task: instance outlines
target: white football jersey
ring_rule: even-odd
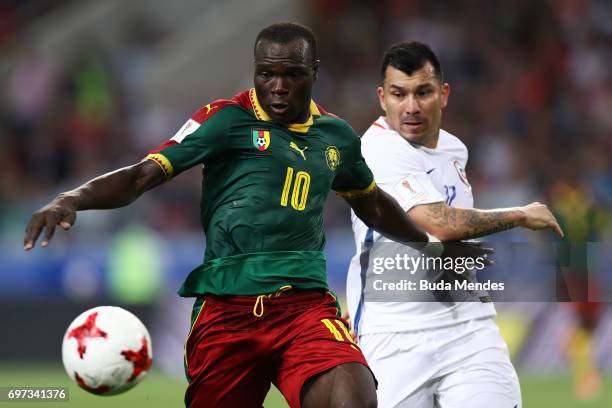
[[[433,149],[411,144],[390,128],[384,117],[379,117],[361,138],[363,156],[373,172],[378,187],[394,197],[406,212],[417,205],[444,202],[454,207],[473,208],[472,190],[465,173],[468,154],[466,146],[456,137],[441,129],[437,146]],[[418,330],[447,326],[473,319],[496,315],[493,303],[468,302],[396,302],[364,301],[364,280],[367,256],[363,256],[365,242],[391,242],[369,228],[351,212],[353,230],[357,251],[350,264],[347,280],[347,297],[349,312],[354,328],[361,334]],[[410,256],[419,256],[419,251],[409,249]]]

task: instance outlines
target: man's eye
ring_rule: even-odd
[[[396,92],[395,92],[391,94],[393,95],[392,96],[396,97],[397,98],[401,98],[402,95],[400,93]]]
[[[263,71],[265,72],[260,72],[259,75],[261,78],[268,79],[270,76],[269,72],[267,72]]]
[[[420,96],[426,96],[430,94],[431,92],[431,90],[423,90],[416,93]]]

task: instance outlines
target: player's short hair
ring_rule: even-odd
[[[312,62],[316,61],[318,58],[317,42],[314,33],[308,28],[298,23],[292,22],[279,22],[269,26],[260,31],[256,38],[254,46],[254,54],[260,41],[267,41],[279,44],[288,44],[296,40],[301,39],[305,41],[308,47],[307,51]]]
[[[422,68],[428,61],[433,66],[436,77],[442,84],[443,80],[442,69],[438,58],[428,45],[414,41],[404,42],[394,45],[385,52],[381,69],[381,81],[384,82],[387,68],[389,65],[409,75]]]

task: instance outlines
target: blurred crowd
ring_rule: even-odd
[[[98,175],[141,160],[149,151],[171,136],[191,113],[190,108],[182,109],[170,104],[161,108],[144,98],[144,74],[154,63],[149,52],[164,36],[164,31],[144,15],[134,14],[125,18],[120,35],[121,47],[107,48],[94,36],[77,39],[77,47],[57,56],[47,50],[41,50],[28,42],[27,29],[32,27],[33,18],[15,19],[33,7],[36,1],[14,1],[12,10],[0,14],[13,19],[12,32],[0,37],[0,53],[5,62],[2,67],[9,74],[0,79],[2,92],[0,96],[0,136],[3,146],[0,152],[0,232],[8,235],[21,230],[30,214],[60,192],[73,188]],[[193,171],[191,177],[174,184],[171,194],[155,194],[135,210],[92,218],[96,237],[115,232],[125,221],[160,226],[162,217],[165,229],[194,230],[199,229],[197,175]],[[40,19],[66,6],[68,2],[47,1],[47,6],[35,15]]]
[[[379,64],[385,48],[398,41],[413,39],[429,43],[442,61],[445,81],[451,84],[451,98],[443,116],[443,127],[463,139],[471,153],[467,171],[474,190],[478,207],[518,205],[541,199],[551,204],[573,241],[609,240],[611,235],[612,179],[612,37],[612,6],[605,0],[552,0],[497,2],[469,0],[438,2],[419,0],[352,1],[346,0],[317,0],[303,3],[308,16],[302,21],[313,28],[320,42],[321,73],[314,97],[329,110],[345,118],[361,133],[380,113],[375,92],[380,81]],[[142,73],[152,62],[146,52],[165,36],[154,21],[134,18],[124,27],[122,49],[107,50],[91,38],[82,38],[82,45],[71,51],[70,58],[57,59],[30,46],[20,34],[34,18],[64,6],[66,2],[13,1],[0,6],[0,52],[4,68],[0,98],[0,231],[20,229],[29,213],[57,194],[96,175],[137,161],[177,129],[193,108],[175,105],[151,106],[143,95]],[[159,229],[198,230],[199,170],[164,187],[166,193],[152,194],[145,207],[106,219],[98,233],[110,232],[126,216]],[[334,198],[327,218],[330,225],[347,225],[346,207]]]

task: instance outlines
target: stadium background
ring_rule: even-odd
[[[198,106],[251,86],[252,44],[257,31],[271,22],[289,19],[311,26],[319,38],[321,66],[314,99],[331,111],[347,119],[360,134],[379,114],[375,91],[382,52],[389,44],[409,38],[428,42],[439,55],[452,90],[449,107],[444,111],[443,126],[463,139],[472,153],[467,170],[479,207],[511,206],[538,200],[548,202],[560,218],[571,241],[596,243],[599,270],[609,277],[612,187],[612,7],[606,0],[462,1],[442,2],[395,0],[377,1],[320,0],[312,1],[260,0],[245,2],[239,0],[119,1],[4,0],[0,5],[0,296],[0,385],[70,385],[61,367],[60,344],[66,325],[84,309],[101,304],[123,305],[143,318],[153,337],[156,370],[141,386],[127,394],[111,399],[89,396],[72,386],[72,406],[180,406],[184,386],[181,363],[190,302],[177,298],[175,291],[185,274],[200,262],[203,244],[198,217],[200,169],[194,169],[121,211],[79,213],[77,228],[69,233],[58,232],[50,248],[23,253],[22,234],[29,215],[59,193],[101,173],[140,160],[147,151],[174,133]],[[576,402],[564,345],[575,320],[571,309],[562,303],[499,303],[500,321],[521,379],[525,407],[612,407],[612,310],[606,303],[595,337],[597,362],[607,375],[602,396],[594,402]],[[354,251],[347,206],[331,194],[326,215],[330,283],[342,295],[347,263]],[[552,240],[552,236],[516,230],[496,236],[497,241]],[[602,280],[603,300],[610,301],[609,279]],[[277,394],[265,406],[283,406]],[[517,275],[538,276],[535,268]]]

